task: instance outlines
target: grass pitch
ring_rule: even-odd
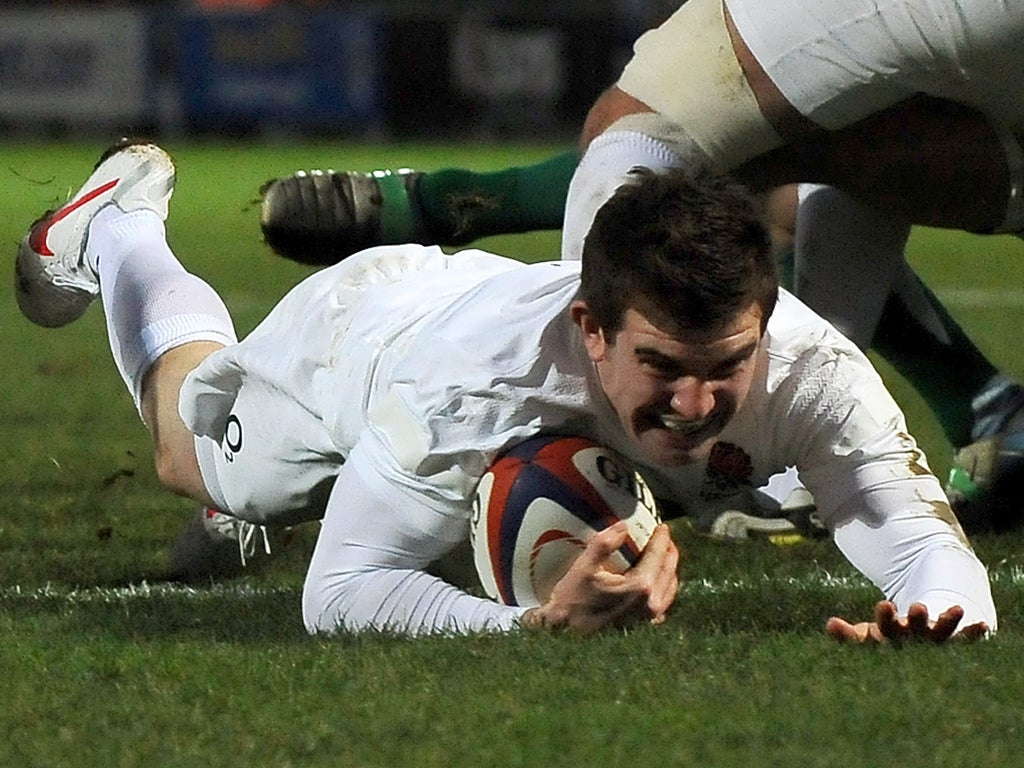
[[[160,490],[149,460],[148,441],[109,357],[98,308],[65,329],[44,331],[21,319],[9,290],[0,304],[0,354],[7,362],[0,408],[0,702],[0,765],[51,766],[492,766],[577,765],[836,766],[1019,765],[1024,739],[1020,723],[1022,634],[1022,534],[981,537],[974,543],[991,570],[1002,629],[994,639],[974,645],[872,649],[839,646],[824,638],[823,623],[832,613],[866,619],[878,595],[827,542],[722,544],[679,530],[685,560],[680,601],[666,625],[580,640],[569,635],[407,639],[378,636],[308,638],[298,616],[301,582],[316,529],[307,529],[242,579],[196,590],[163,581],[168,548],[192,506]],[[244,334],[307,269],[275,259],[259,241],[255,201],[261,181],[303,167],[370,168],[391,166],[496,168],[540,159],[559,147],[495,147],[206,144],[169,143],[180,173],[168,228],[170,242],[183,261],[221,291]],[[981,238],[922,229],[913,238],[910,257],[985,350],[1012,374],[1024,374],[1017,331],[1024,316],[1024,244],[1011,238]],[[11,258],[30,221],[79,186],[103,147],[24,145],[0,144],[0,242]],[[932,418],[896,374],[882,365],[937,473],[945,474],[950,452]],[[482,246],[526,259],[552,257],[558,249],[555,233],[489,240]]]

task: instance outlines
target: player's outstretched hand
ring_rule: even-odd
[[[854,642],[862,644],[899,643],[906,641],[918,640],[936,643],[942,643],[952,638],[968,641],[977,640],[987,635],[989,628],[983,621],[956,631],[965,611],[959,606],[952,606],[934,620],[929,619],[927,607],[920,603],[913,603],[909,608],[906,617],[900,617],[895,605],[884,599],[876,604],[874,622],[863,622],[852,624],[839,617],[831,617],[826,624],[826,632],[833,638],[842,642]]]
[[[546,604],[524,614],[523,623],[526,627],[570,628],[586,635],[606,627],[646,621],[653,623],[661,623],[674,600],[679,586],[677,570],[680,555],[666,525],[658,525],[635,566],[623,573],[614,572],[608,568],[609,557],[624,544],[629,534],[625,523],[620,522],[594,535],[566,574],[555,586]]]

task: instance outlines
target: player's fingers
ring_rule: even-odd
[[[642,620],[662,619],[672,604],[678,591],[678,580],[674,575],[654,580],[647,579],[639,580],[632,573],[616,574],[609,572],[599,572],[593,576],[592,581],[596,595],[593,601],[604,615],[613,618],[617,625]]]
[[[964,612],[961,606],[952,606],[941,614],[931,627],[930,632],[930,638],[936,642],[943,642],[950,638],[955,632],[958,625],[963,617]]]
[[[977,641],[986,637],[989,632],[989,626],[984,622],[979,622],[965,627],[956,635],[955,639],[960,641],[971,642]]]
[[[828,619],[825,629],[827,634],[834,639],[840,642],[851,642],[864,643],[867,637],[867,631],[865,623],[854,625],[842,618],[834,616]]]
[[[664,617],[673,604],[678,594],[678,580],[667,578],[658,581],[650,591],[646,599],[647,608],[653,618]]]
[[[632,577],[639,581],[649,580],[654,582],[668,567],[678,567],[678,549],[672,540],[668,526],[662,524],[656,527],[639,560],[629,571]]]
[[[600,601],[602,616],[596,618],[600,621],[608,621],[610,617],[617,625],[643,620],[662,619],[678,593],[678,549],[672,540],[667,526],[661,524],[655,530],[638,564],[622,574],[600,569],[594,571],[590,577],[592,587],[605,598]],[[618,548],[613,545],[617,542],[625,543],[623,537],[604,542],[611,549],[608,554]],[[600,561],[605,551],[595,547],[592,556]]]
[[[916,638],[926,638],[934,636],[934,627],[929,620],[929,615],[927,607],[924,604],[915,602],[908,609],[906,623],[909,635]]]
[[[626,574],[600,569],[593,573],[591,578],[591,582],[599,591],[611,594],[622,594],[635,591],[633,584],[633,580]]]
[[[678,564],[678,553],[674,543],[671,539],[668,527],[662,524],[656,527],[636,564],[626,571],[626,575],[632,585],[639,589],[650,590],[662,576],[667,564],[673,560]]]
[[[587,566],[595,568],[603,564],[607,559],[611,555],[623,545],[628,537],[628,525],[622,520],[594,534],[587,543],[582,554],[577,559]]]
[[[657,526],[643,550],[643,554],[637,562],[628,572],[631,578],[638,583],[647,583],[651,585],[663,584],[679,570],[679,549],[672,540],[672,533],[667,524],[663,523]]]
[[[669,609],[678,595],[679,587],[679,579],[678,570],[680,555],[677,547],[673,546],[664,559],[651,592],[648,603],[655,615],[663,613]]]
[[[669,526],[660,523],[654,530],[650,538],[644,548],[640,558],[631,570],[640,574],[655,573],[660,570],[665,559],[676,547],[671,538]]]
[[[909,631],[907,625],[899,620],[898,613],[895,605],[891,601],[883,600],[876,603],[875,616],[875,623],[881,636],[894,641],[906,637]]]
[[[633,573],[627,571],[624,575],[606,571],[599,571],[591,576],[591,583],[597,599],[603,598],[602,608],[618,610],[620,606],[630,607],[636,604],[648,606],[652,614],[663,612],[670,606],[678,589],[677,585],[673,586],[670,581],[657,579],[637,579]]]

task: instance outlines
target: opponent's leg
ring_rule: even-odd
[[[838,189],[818,185],[800,184],[795,239],[795,278],[796,294],[813,309],[830,321],[845,335],[864,350],[870,346],[879,320],[903,260],[903,250],[910,232],[910,223],[895,216],[882,214],[874,208],[863,204]]]
[[[578,158],[574,152],[566,152],[536,164],[485,173],[453,168],[423,173],[406,169],[369,172],[305,171],[267,182],[262,189],[261,226],[266,242],[280,255],[306,264],[329,265],[370,246],[411,242],[446,245],[460,245],[485,236],[557,228],[561,226],[566,191]]]
[[[880,320],[873,347],[894,364],[920,394],[936,416],[950,442],[957,448],[945,490],[965,531],[1005,530],[1021,523],[1020,490],[1024,477],[1024,386],[997,370],[972,342],[924,284],[904,265]]]
[[[578,160],[576,152],[566,152],[532,165],[515,167],[487,173],[450,169],[424,174],[417,185],[417,196],[426,221],[432,232],[441,237],[437,243],[459,245],[485,236],[560,228],[562,220],[567,189]]]
[[[863,348],[874,348],[906,378],[929,406],[951,444],[958,449],[947,492],[966,529],[977,530],[988,526],[994,512],[995,488],[1024,478],[1024,466],[996,450],[1014,430],[1015,417],[1024,405],[1024,390],[1018,383],[999,373],[914,273],[902,255],[910,226],[888,213],[882,213],[833,188],[801,184],[796,234],[798,295]]]
[[[975,431],[988,432],[980,424],[987,416],[972,409],[972,403],[998,373],[995,367],[975,345],[934,295],[904,262],[881,315],[871,346],[890,362],[915,388],[932,410],[952,445],[961,447],[976,439]]]

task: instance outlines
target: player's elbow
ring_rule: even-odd
[[[333,634],[343,630],[356,631],[369,628],[371,622],[366,618],[360,618],[360,611],[356,609],[360,590],[359,581],[355,574],[334,573],[330,576],[318,574],[312,568],[305,579],[302,596],[302,615],[305,628],[311,634]]]

